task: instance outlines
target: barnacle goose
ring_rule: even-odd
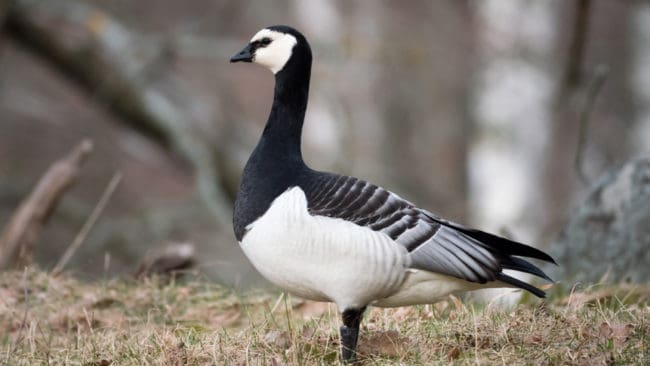
[[[361,179],[313,170],[304,163],[301,152],[301,135],[308,97],[312,57],[309,44],[301,33],[289,26],[273,26],[261,29],[241,51],[232,56],[231,62],[254,62],[270,69],[275,75],[274,101],[264,131],[245,167],[235,202],[233,224],[236,237],[246,255],[258,271],[269,280],[286,291],[308,299],[335,302],[342,315],[342,325],[340,329],[342,360],[355,360],[360,321],[367,306],[392,307],[435,302],[451,293],[491,287],[517,287],[528,291],[539,297],[545,297],[544,291],[504,273],[504,269],[516,270],[550,280],[544,271],[520,257],[527,257],[555,263],[550,256],[539,250],[517,242],[442,219],[391,192]]]

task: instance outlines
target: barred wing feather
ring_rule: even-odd
[[[335,174],[321,173],[310,184],[308,191],[308,209],[311,214],[343,219],[387,235],[410,252],[413,268],[439,273],[478,283],[499,280],[527,289],[539,296],[543,296],[543,291],[515,279],[502,273],[502,269],[512,269],[549,279],[540,269],[525,260],[513,256],[530,257],[552,262],[552,258],[540,251],[526,245],[444,220],[427,211],[418,208],[410,202],[387,190],[359,179]]]

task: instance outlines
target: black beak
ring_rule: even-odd
[[[235,54],[230,58],[230,62],[232,63],[237,62],[252,62],[253,60],[252,46],[253,45],[249,44],[239,52]]]

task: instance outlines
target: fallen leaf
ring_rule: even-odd
[[[438,313],[442,313],[444,311],[448,308],[450,304],[449,301],[440,301],[434,304],[433,305],[433,306],[436,310]]]
[[[455,346],[448,352],[447,353],[447,358],[450,362],[455,359],[456,359],[460,356],[461,352],[460,348],[459,348]]]
[[[376,355],[387,357],[395,357],[402,353],[405,348],[408,339],[400,336],[399,332],[393,330],[389,331],[379,332],[359,344],[359,352],[363,354]]]
[[[177,293],[180,298],[186,298],[190,296],[192,292],[192,289],[188,287],[180,287],[178,288],[177,289]]]
[[[167,353],[168,357],[167,363],[174,365],[187,365],[187,353],[184,342],[180,341],[175,347],[171,347]]]
[[[542,342],[542,338],[540,335],[536,334],[535,335],[531,335],[526,338],[526,344],[530,344],[528,345],[535,344],[541,344]]]
[[[602,340],[607,340],[611,334],[612,330],[610,326],[605,322],[603,322],[599,327],[598,333],[598,337]]]
[[[290,335],[287,331],[271,330],[264,337],[264,342],[271,346],[276,347],[282,349],[286,349],[290,347],[291,343]]]
[[[465,306],[458,297],[457,297],[453,295],[449,295],[449,297],[452,301],[457,311],[461,311],[463,312],[467,310]]]
[[[302,337],[308,339],[308,338],[312,338],[316,332],[316,329],[312,327],[305,327],[302,332]]]
[[[102,322],[98,319],[92,316],[89,320],[84,314],[62,314],[54,315],[50,318],[49,322],[54,329],[63,330],[71,330],[75,331],[79,329],[85,330],[89,328],[96,328],[102,325]]]
[[[234,324],[238,322],[241,316],[241,312],[238,305],[234,305],[230,307],[225,309],[224,309],[216,316],[212,319],[212,323],[218,326],[229,326]]]
[[[112,306],[115,304],[119,303],[119,301],[113,298],[107,297],[94,301],[90,306],[91,308],[100,309],[104,309]]]
[[[112,364],[112,360],[101,359],[103,360],[92,362],[90,362],[83,365],[85,366],[108,366]]]
[[[587,305],[609,300],[616,296],[616,289],[612,288],[604,288],[599,290],[591,292],[574,292],[568,297],[559,302],[564,305],[571,306],[575,308],[579,308],[583,307]]]
[[[392,318],[399,322],[409,319],[413,316],[414,308],[415,307],[402,307],[393,311],[392,316]]]
[[[615,348],[619,348],[625,343],[629,336],[634,330],[634,326],[631,324],[610,324],[603,322],[600,326],[598,332],[598,337],[601,341],[606,342],[611,339]]]
[[[614,324],[610,326],[612,330],[611,336],[612,335],[615,347],[618,348],[622,347],[624,343],[628,340],[629,336],[634,332],[634,326],[631,324]]]
[[[0,288],[0,301],[9,307],[10,307],[18,302],[19,294],[18,292],[12,289],[2,288]]]

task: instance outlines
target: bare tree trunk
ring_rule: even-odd
[[[386,133],[378,156],[383,156],[392,171],[393,184],[405,193],[420,195],[415,197],[422,205],[456,220],[466,220],[468,195],[467,156],[471,123],[466,107],[470,98],[467,86],[471,80],[474,60],[470,55],[474,53],[473,12],[463,3],[424,3],[403,3],[399,5],[399,11],[407,14],[418,21],[422,28],[422,38],[406,42],[402,39],[390,39],[401,35],[400,30],[387,25],[382,36],[387,48],[382,55],[389,59],[384,71],[384,83],[393,87],[380,92],[383,123]],[[420,62],[424,59],[433,61],[429,63]]]
[[[582,0],[563,4],[562,8],[571,10],[561,12],[571,14],[561,26],[572,33],[569,44],[558,43],[559,54],[566,54],[564,71],[557,88],[554,118],[552,122],[546,164],[544,168],[544,210],[546,218],[545,235],[554,235],[566,220],[571,198],[580,189],[578,178],[582,178],[587,182],[613,167],[624,162],[629,156],[628,132],[633,124],[633,111],[629,86],[629,26],[631,10],[630,3]],[[605,66],[609,71],[597,100],[590,107],[594,111],[583,111],[596,77],[600,77],[597,70]],[[584,140],[581,155],[580,171],[576,171],[574,162],[577,146]],[[583,129],[587,136],[580,136],[581,113],[589,113],[588,126]],[[603,39],[607,42],[594,42]]]

